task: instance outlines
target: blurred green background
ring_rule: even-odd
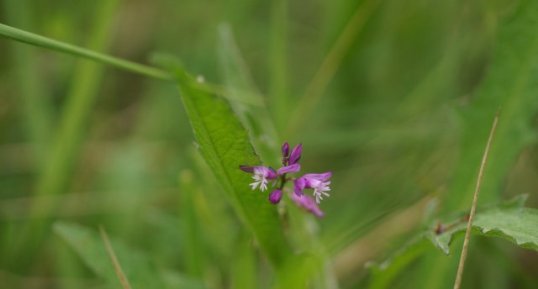
[[[508,106],[505,123],[515,114],[525,126],[523,135],[504,134],[492,162],[491,181],[486,178],[481,203],[488,204],[528,192],[527,206],[538,207],[538,155],[535,105],[523,101],[521,111],[510,105],[520,94],[476,101],[480,87],[491,66],[502,21],[513,21],[520,1],[436,1],[414,0],[261,1],[245,0],[217,1],[126,0],[120,1],[0,0],[1,23],[62,41],[146,64],[162,53],[178,57],[186,69],[213,84],[224,84],[221,34],[231,28],[244,66],[268,107],[281,140],[304,144],[303,169],[314,172],[333,170],[332,196],[322,203],[326,218],[308,221],[329,256],[328,279],[307,285],[312,288],[368,288],[372,283],[366,261],[383,259],[402,246],[418,230],[432,224],[424,220],[426,196],[438,198],[438,212],[456,215],[469,208],[471,196],[467,183],[474,181],[494,112]],[[94,230],[103,224],[112,239],[141,254],[126,262],[143,263],[164,276],[162,281],[146,281],[147,287],[186,288],[272,288],[274,273],[241,225],[197,151],[176,85],[2,38],[0,48],[0,288],[121,288],[105,284],[85,258],[80,258],[54,222],[81,224]],[[506,241],[476,237],[473,241],[463,288],[536,288],[538,281],[538,253],[510,246]],[[389,288],[451,288],[455,267],[429,274],[427,265],[442,254],[432,249],[406,267]],[[353,262],[338,263],[344,251]],[[512,72],[506,67],[506,83],[513,83]]]

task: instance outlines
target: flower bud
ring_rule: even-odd
[[[282,197],[282,191],[278,189],[275,189],[269,196],[269,201],[274,204],[278,204],[280,201]]]
[[[300,145],[295,146],[291,152],[289,159],[289,164],[292,165],[296,163],[300,160],[302,152],[302,144],[298,144]]]
[[[282,156],[285,158],[289,156],[289,149],[290,147],[288,143],[289,142],[285,142],[282,146],[281,151],[282,149]]]

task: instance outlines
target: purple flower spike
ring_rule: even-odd
[[[271,186],[272,188],[268,197],[269,202],[276,205],[281,202],[287,184],[293,182],[293,192],[286,192],[295,204],[305,210],[318,217],[322,217],[325,215],[318,205],[322,199],[329,196],[332,173],[328,172],[317,174],[305,174],[297,178],[292,176],[301,170],[301,166],[299,162],[302,156],[302,144],[298,144],[291,148],[288,142],[284,142],[281,147],[282,159],[282,166],[278,170],[265,166],[249,166],[243,165],[239,168],[245,172],[252,174],[253,181],[249,186],[254,190],[259,189],[265,192]],[[305,189],[313,189],[313,195],[311,196],[304,193]]]
[[[282,197],[282,191],[278,189],[275,189],[269,196],[269,201],[273,204],[278,204],[280,201]]]
[[[298,206],[303,208],[308,211],[314,215],[318,217],[323,217],[324,214],[318,206],[317,204],[311,197],[304,195],[291,194],[292,199]]]
[[[296,145],[292,150],[289,159],[289,164],[291,165],[295,164],[300,160],[302,151],[302,144],[298,144],[300,145]]]
[[[277,174],[279,175],[283,175],[289,173],[295,173],[299,171],[300,171],[300,165],[298,164],[294,164],[292,165],[286,166],[281,168],[277,170]]]
[[[333,174],[330,172],[320,174],[307,174],[299,178],[294,181],[294,187],[295,195],[299,196],[303,194],[303,189],[308,188],[314,189],[313,194],[317,203],[320,203],[324,196],[331,196],[327,192],[331,190],[329,186],[331,182],[329,180]]]
[[[244,171],[249,173],[253,173],[253,176],[254,182],[250,184],[252,191],[259,187],[261,191],[267,190],[267,185],[269,180],[277,179],[278,175],[272,168],[263,166],[240,166],[240,169]]]

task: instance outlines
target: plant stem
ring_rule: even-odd
[[[80,47],[45,37],[19,29],[0,23],[0,35],[14,40],[32,45],[86,58],[102,63],[107,64],[129,71],[157,79],[166,80],[174,79],[172,75],[160,69],[144,65],[97,52],[92,50]]]
[[[101,238],[105,246],[105,248],[110,259],[114,267],[115,271],[116,274],[121,284],[124,289],[130,289],[132,288],[124,272],[123,271],[118,259],[113,249],[110,241],[106,232],[102,226],[101,225],[99,229]]]
[[[498,122],[499,113],[497,112],[492,125],[484,153],[482,159],[479,171],[475,189],[473,199],[466,230],[465,235],[463,246],[460,258],[458,268],[454,285],[453,289],[459,289],[461,285],[462,278],[464,267],[465,261],[467,256],[468,248],[469,243],[472,224],[476,210],[477,203],[483,177],[484,170],[486,165],[492,140],[496,130]]]

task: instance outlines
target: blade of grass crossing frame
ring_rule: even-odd
[[[171,75],[162,70],[152,67],[133,62],[98,52],[99,50],[92,47],[87,49],[63,42],[55,40],[42,36],[0,23],[0,36],[1,36],[32,45],[45,48],[56,51],[88,59],[113,66],[149,77],[164,80],[171,80]]]

